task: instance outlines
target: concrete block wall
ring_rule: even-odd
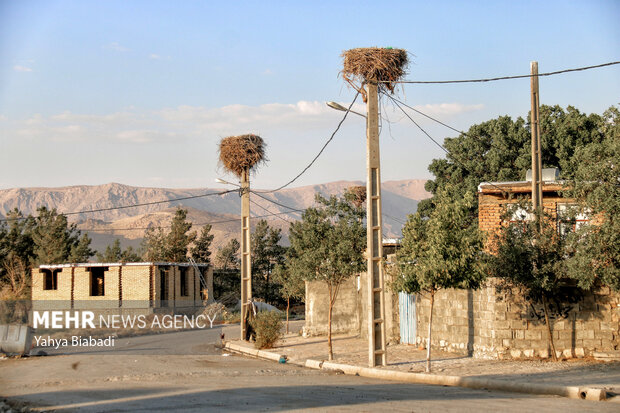
[[[67,268],[59,269],[57,276],[57,289],[53,290],[44,290],[45,282],[45,274],[38,269],[40,268],[34,268],[31,273],[32,285],[32,300],[45,300],[50,301],[59,300],[71,300],[71,291],[72,287],[71,282],[71,269]]]
[[[91,296],[91,274],[87,267],[74,267],[74,276],[73,301],[75,309],[96,309],[109,307],[113,305],[119,307],[120,289],[120,266],[109,266],[107,271],[104,272],[104,296]],[[69,272],[72,270],[67,268],[63,270]]]
[[[341,284],[333,309],[332,322],[332,333],[349,333],[358,334],[360,330],[360,317],[358,305],[357,276],[352,276]],[[324,282],[315,281],[306,283],[305,316],[305,322],[304,333],[310,336],[327,334],[328,326],[328,317],[329,299],[328,288]]]
[[[485,287],[477,291],[467,290],[446,290],[438,292],[435,298],[433,317],[432,346],[448,351],[472,355],[482,358],[546,358],[550,356],[547,327],[542,320],[542,306],[532,308],[515,290],[510,294],[496,292],[494,284],[495,280],[491,280]],[[567,317],[552,317],[550,321],[555,347],[559,356],[570,357],[581,357],[589,355],[596,351],[607,351],[620,349],[620,293],[610,291],[608,287],[602,287],[587,295],[569,311]],[[417,342],[422,346],[426,345],[430,304],[428,298],[422,296],[418,301],[418,333]]]

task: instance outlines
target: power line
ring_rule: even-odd
[[[530,78],[534,75],[529,74],[525,75],[507,76],[500,77],[476,79],[458,80],[423,81],[380,81],[380,83],[391,83],[414,84],[443,84],[466,83],[478,83],[525,78]],[[566,73],[587,70],[620,64],[620,61],[615,61],[596,65],[583,67],[570,69],[566,69],[552,72],[542,73],[533,76],[542,77]]]
[[[449,129],[450,129],[458,133],[465,135],[467,135],[468,134],[463,131],[459,130],[449,125],[422,112],[394,97],[389,95],[387,95],[391,100],[397,102],[406,107],[421,115],[442,125]]]
[[[273,213],[266,208],[254,201],[250,199],[250,202],[256,206],[262,209],[271,215],[268,216],[274,216],[284,221],[289,224],[292,222],[282,217],[277,213]],[[252,217],[255,218],[259,218],[257,217]]]
[[[108,231],[129,231],[146,230],[152,228],[170,228],[172,225],[167,225],[163,226],[145,227],[121,228],[77,228],[81,231],[101,232]],[[212,225],[235,222],[239,222],[239,218],[215,221],[199,223],[192,223],[193,226],[197,226]],[[282,215],[289,214],[289,212],[281,212],[279,213],[271,213],[268,215],[264,215],[252,217],[253,218],[265,218],[278,215]]]
[[[290,210],[294,212],[303,212],[306,210],[304,209],[299,209],[282,204],[276,201],[270,199],[262,195],[258,192],[251,190],[251,194],[252,193],[267,201],[279,206]]]
[[[433,138],[413,119],[402,107],[398,102],[399,101],[394,100],[395,105],[423,132],[428,138],[447,154],[450,155],[450,153],[444,146],[439,143]],[[459,160],[452,155],[452,158],[455,163],[457,163],[470,173],[469,168],[467,167]],[[503,195],[507,192],[504,189],[495,184],[491,182],[486,182],[489,184],[499,189]]]
[[[170,199],[166,200],[149,202],[129,205],[96,209],[79,211],[58,213],[58,215],[63,215],[65,216],[82,214],[102,212],[114,210],[124,209],[137,207],[144,206],[175,202],[184,200],[193,199],[217,195],[222,195],[233,192],[237,192],[236,188],[235,190],[231,190],[223,191],[215,193],[210,193],[199,195]],[[35,217],[27,216],[29,217],[21,217],[9,218],[1,219],[0,222],[16,221],[28,219],[33,218],[39,218]]]
[[[316,156],[312,160],[299,174],[289,181],[283,185],[275,189],[271,190],[263,191],[259,191],[262,193],[271,193],[279,191],[285,188],[290,185],[294,182],[306,172],[315,162],[321,155],[325,149],[333,139],[343,123],[347,117],[359,94],[359,90],[355,96],[353,100],[346,111],[343,117],[330,137],[325,143]],[[257,193],[256,190],[252,192]]]

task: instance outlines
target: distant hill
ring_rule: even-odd
[[[176,207],[181,206],[188,209],[188,218],[194,225],[194,229],[200,229],[204,223],[213,223],[214,243],[215,249],[238,235],[240,225],[237,219],[240,209],[239,193],[233,192],[228,194],[202,197],[173,202],[153,204],[137,207],[107,210],[93,213],[81,213],[68,216],[69,220],[77,223],[78,227],[93,237],[93,248],[101,250],[118,237],[123,245],[138,246],[146,229],[151,226],[169,226]],[[0,215],[6,215],[6,211],[17,208],[25,214],[36,214],[36,209],[40,206],[55,208],[60,212],[74,212],[113,208],[136,204],[143,204],[220,192],[223,188],[208,188],[178,189],[134,187],[115,183],[95,186],[76,186],[56,188],[20,188],[0,190]],[[279,213],[283,215],[266,217],[271,225],[282,229],[287,234],[289,222],[300,217],[299,213],[289,211],[284,205],[298,210],[312,206],[316,192],[324,195],[341,194],[348,186],[364,184],[358,181],[338,181],[329,183],[287,189],[274,193],[261,194],[266,198],[282,205],[277,205],[253,194],[251,208],[253,217]],[[415,211],[419,201],[430,196],[424,189],[425,179],[382,182],[384,229],[385,236],[400,236],[400,231],[407,215]]]

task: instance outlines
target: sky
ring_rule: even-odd
[[[372,46],[402,48],[411,53],[407,80],[450,80],[529,74],[531,60],[539,62],[539,73],[620,61],[620,2],[615,0],[561,1],[306,1],[72,1],[0,0],[0,188],[94,185],[116,182],[128,185],[177,188],[216,187],[215,178],[235,180],[217,165],[217,144],[224,137],[255,132],[266,140],[268,163],[252,176],[253,188],[276,188],[297,175],[316,155],[344,115],[324,105],[334,100],[348,107],[356,94],[340,77],[343,50]],[[409,105],[460,130],[499,116],[526,117],[530,108],[530,79],[459,85],[403,85],[396,94]],[[383,100],[381,139],[382,180],[431,179],[427,165],[444,154],[415,125]],[[620,105],[620,65],[540,79],[540,104],[574,106],[586,113],[601,113],[612,105]],[[350,114],[321,157],[293,186],[301,186],[341,180],[366,179],[365,120]],[[413,118],[438,142],[457,133],[412,113]],[[355,109],[366,112],[359,97]]]

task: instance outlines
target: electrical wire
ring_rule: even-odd
[[[273,193],[281,190],[287,187],[293,183],[307,171],[316,161],[321,155],[329,144],[333,139],[350,112],[352,107],[356,101],[359,94],[359,90],[355,96],[353,100],[347,109],[343,117],[330,137],[325,143],[322,147],[318,153],[312,160],[299,174],[289,181],[283,185],[277,188],[272,190],[260,191],[262,193]],[[256,190],[252,192],[257,193]]]
[[[59,212],[58,215],[63,215],[65,216],[82,214],[102,212],[123,209],[145,206],[176,202],[179,201],[199,198],[217,195],[223,195],[229,193],[239,191],[236,189],[234,190],[230,190],[213,193],[170,199],[166,200],[149,202],[129,205],[88,210],[69,212]],[[0,220],[0,222],[4,222],[24,220],[34,218],[32,219],[40,218],[38,217],[27,216],[27,217],[4,218]]]
[[[289,224],[292,222],[282,217],[277,213],[274,213],[256,202],[250,199],[250,202],[254,205],[262,209],[271,215],[268,216],[274,216],[280,219]],[[256,218],[258,217],[254,217],[252,218]]]
[[[595,65],[570,69],[565,69],[557,71],[544,73],[540,73],[536,75],[529,74],[525,75],[508,76],[489,78],[476,79],[458,80],[423,81],[380,81],[380,83],[390,83],[413,84],[444,84],[467,83],[479,83],[506,80],[518,79],[536,77],[543,77],[572,72],[581,71],[604,67],[620,64],[620,61],[616,61]]]
[[[304,209],[299,209],[285,205],[276,201],[270,199],[262,195],[259,192],[251,190],[250,192],[254,194],[267,201],[279,206],[290,210],[294,212],[303,212],[306,210]]]
[[[422,112],[394,97],[389,95],[387,95],[392,101],[397,102],[415,112],[439,124],[458,133],[468,136],[469,136],[466,132],[462,131],[451,126]]]
[[[451,155],[449,151],[445,147],[439,143],[433,138],[406,112],[398,102],[398,101],[394,100],[395,105],[424,133],[428,138],[447,154]],[[452,160],[459,165],[469,172],[469,168],[464,165],[460,160],[456,158],[452,155]],[[491,182],[485,182],[488,184],[495,187],[500,190],[502,194],[506,194],[505,190],[497,185]]]
[[[112,231],[129,231],[146,230],[152,228],[170,228],[172,225],[167,225],[163,226],[142,227],[126,228],[77,228],[81,231],[101,232]],[[239,222],[241,218],[235,218],[231,219],[215,221],[199,223],[192,223],[193,226],[197,226],[212,225],[235,222]],[[255,216],[251,218],[265,218],[278,215],[282,215],[289,214],[289,212],[281,212],[279,213],[271,213],[268,215]]]

